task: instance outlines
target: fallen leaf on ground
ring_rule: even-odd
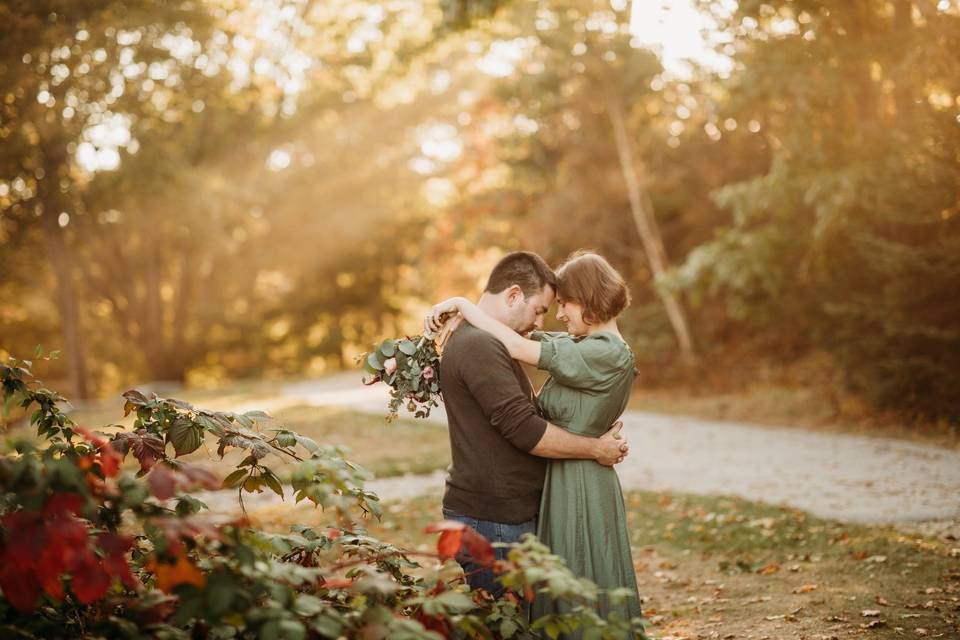
[[[780,565],[776,563],[772,563],[765,566],[758,571],[762,575],[772,575],[780,570]]]
[[[863,610],[860,614],[864,617],[874,617],[879,616],[881,612],[878,610]]]
[[[793,589],[793,593],[796,594],[808,593],[814,591],[818,589],[818,584],[805,584],[801,586]]]
[[[884,598],[880,596],[876,596],[875,600],[877,604],[881,605],[882,606],[891,606],[889,601],[888,601]]]

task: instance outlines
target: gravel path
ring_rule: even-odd
[[[631,455],[617,468],[624,488],[729,495],[800,508],[819,516],[860,523],[927,523],[933,531],[956,530],[960,524],[960,452],[891,439],[703,420],[694,418],[630,411],[623,416],[625,433],[631,444]],[[274,410],[293,405],[338,406],[381,414],[385,413],[387,394],[384,386],[362,387],[357,374],[344,374],[291,384],[270,408]],[[375,480],[368,486],[385,500],[413,496],[442,489],[443,473]],[[442,407],[430,419],[445,422]]]

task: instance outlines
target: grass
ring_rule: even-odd
[[[652,621],[654,637],[678,640],[710,639],[789,639],[824,640],[850,638],[960,638],[960,542],[950,536],[938,539],[907,534],[890,527],[873,527],[820,519],[801,511],[733,498],[633,491],[625,495],[636,573],[646,616]],[[436,536],[424,533],[424,526],[441,518],[439,495],[386,504],[383,520],[366,522],[372,534],[412,549],[427,550],[434,548]],[[319,526],[325,522],[323,513],[309,508],[273,508],[252,518],[279,531],[297,522]]]
[[[960,638],[960,541],[950,537],[934,538],[906,534],[892,528],[860,526],[819,519],[801,511],[732,498],[629,491],[625,497],[638,581],[655,637],[679,639],[727,639]],[[421,421],[401,420],[387,426],[380,416],[339,409],[296,406],[275,411],[276,420],[264,428],[286,426],[325,444],[341,444],[350,449],[349,457],[384,478],[443,469],[450,462],[446,428]],[[725,419],[822,427],[831,423],[817,403],[816,393],[770,387],[737,394],[694,396],[665,392],[635,392],[633,408]],[[425,525],[440,518],[439,495],[386,504],[383,521],[369,523],[372,533],[411,548],[425,550],[435,546],[435,536],[422,533]],[[295,506],[289,501],[250,510],[252,523],[274,530],[287,530],[291,524],[330,525],[330,516],[305,504]],[[243,403],[251,406],[270,396],[252,388],[182,396],[199,406],[217,408]],[[119,401],[114,408],[87,409],[74,414],[74,418],[87,425],[117,423],[122,411]],[[203,449],[190,456],[225,474],[235,460],[216,461],[215,452]],[[281,475],[286,467],[279,463],[275,468]]]
[[[343,445],[348,451],[347,458],[363,466],[380,478],[404,475],[429,473],[446,468],[450,462],[449,436],[445,426],[421,420],[402,419],[386,424],[383,417],[349,410],[323,407],[296,406],[276,412],[276,422],[313,439],[319,443]]]
[[[665,638],[821,638],[960,638],[960,552],[957,540],[940,540],[906,535],[891,528],[854,525],[819,519],[803,512],[732,498],[629,492],[626,501],[638,581],[655,636]],[[383,522],[370,527],[373,532],[413,548],[428,549],[434,544],[434,537],[422,533],[425,525],[439,518],[439,500],[436,496],[389,505]]]

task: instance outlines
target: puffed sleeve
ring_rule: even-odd
[[[567,334],[543,335],[541,341],[541,352],[537,367],[547,372],[558,382],[566,386],[588,390],[603,391],[609,388],[626,368],[633,368],[633,356],[624,342],[612,334],[598,333],[576,340]]]

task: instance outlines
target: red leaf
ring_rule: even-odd
[[[112,477],[119,473],[120,464],[122,460],[115,448],[106,440],[96,433],[84,427],[78,426],[74,429],[79,433],[89,442],[95,446],[98,452],[98,459],[94,460],[99,463],[101,472],[104,477]]]
[[[182,467],[182,473],[188,482],[188,488],[198,485],[207,489],[217,489],[221,488],[221,481],[218,477],[208,470],[200,466],[184,464]]]
[[[204,514],[175,519],[163,518],[152,521],[163,533],[168,546],[174,549],[178,547],[180,539],[194,539],[202,535],[211,540],[221,540],[220,527],[236,520]]]
[[[438,540],[437,549],[439,555],[442,559],[455,558],[459,552],[464,531],[465,530],[446,530],[442,532]]]
[[[111,581],[111,576],[88,548],[78,559],[72,574],[71,589],[81,603],[90,604],[98,600],[104,596],[109,588]]]
[[[9,565],[0,565],[0,585],[7,600],[17,609],[28,614],[34,609],[40,590],[40,586],[34,573],[19,571],[14,567]]]
[[[177,482],[177,478],[171,470],[164,465],[156,465],[149,474],[148,481],[148,485],[152,494],[159,499],[164,500],[171,498],[174,494]]]
[[[114,448],[108,445],[100,447],[100,466],[103,476],[107,478],[116,476],[120,471],[121,458]]]
[[[70,493],[56,493],[47,502],[44,509],[45,514],[56,516],[61,516],[67,514],[71,514],[78,515],[82,507],[84,499],[81,495]]]
[[[36,512],[28,512],[20,511],[4,517],[2,521],[4,529],[8,532],[0,565],[4,569],[9,568],[23,571],[30,570],[37,559],[48,546],[46,525],[41,514]]]
[[[473,562],[481,566],[488,567],[494,563],[495,555],[492,544],[484,537],[471,528],[467,528],[464,533],[462,543],[465,550]]]
[[[78,426],[74,426],[74,431],[80,434],[84,439],[98,447],[105,446],[108,442],[98,434],[82,426],[76,425]]]
[[[98,545],[105,553],[104,562],[111,575],[119,578],[129,588],[134,588],[138,585],[128,565],[126,554],[132,546],[132,539],[111,533],[101,533],[98,537]]]
[[[350,588],[354,584],[352,580],[348,578],[338,577],[325,579],[321,586],[324,588],[333,589],[345,589]]]
[[[445,638],[449,638],[450,630],[448,622],[444,619],[438,616],[433,616],[427,615],[422,612],[418,614],[417,619],[427,630],[435,632]]]
[[[165,444],[162,438],[143,429],[139,429],[134,432],[130,432],[118,434],[113,442],[114,446],[119,447],[124,454],[127,449],[131,450],[141,466],[141,471],[148,472],[157,462],[166,458]]]
[[[64,592],[62,583],[59,577],[57,577],[45,582],[42,586],[43,590],[51,597],[57,600],[62,600],[64,596]]]
[[[442,559],[453,558],[462,554],[468,557],[471,561],[483,566],[491,566],[495,559],[494,549],[489,541],[474,530],[462,523],[454,521],[443,521],[426,526],[425,531],[429,533],[441,532],[438,542],[438,553]]]

